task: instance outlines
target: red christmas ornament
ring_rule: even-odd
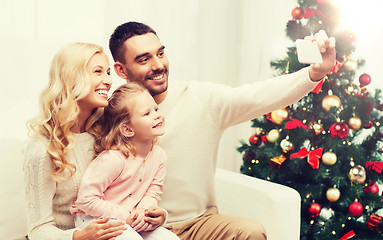
[[[349,206],[348,210],[351,215],[355,217],[358,217],[362,215],[363,211],[363,205],[360,203],[356,201],[352,203]]]
[[[264,143],[268,141],[267,138],[266,134],[265,136],[264,134],[261,138],[261,141]]]
[[[317,217],[320,214],[321,210],[321,206],[319,204],[314,202],[315,203],[311,203],[310,207],[308,209],[309,214],[313,217]]]
[[[370,193],[377,194],[379,192],[379,188],[377,184],[375,183],[371,183],[373,184],[369,184],[364,190],[366,193]]]
[[[371,78],[368,74],[364,73],[365,74],[360,75],[359,80],[361,86],[365,86],[369,84],[370,84],[371,80]]]
[[[349,129],[347,124],[346,124],[342,122],[339,122],[332,124],[329,130],[332,137],[338,136],[338,137],[342,139],[348,136]]]
[[[255,145],[255,146],[259,146],[262,142],[262,140],[261,136],[254,134],[250,136],[249,141],[251,143]]]
[[[297,7],[293,9],[291,13],[291,14],[293,18],[293,19],[298,20],[300,20],[302,17],[304,13],[302,8],[298,7]]]

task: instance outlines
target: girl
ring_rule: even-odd
[[[93,146],[94,142],[93,136],[86,132],[101,115],[102,108],[107,106],[107,96],[112,83],[110,76],[109,62],[101,47],[95,44],[83,43],[73,43],[62,48],[55,56],[51,65],[48,85],[42,92],[40,97],[41,113],[29,123],[29,129],[34,139],[29,143],[26,153],[26,161],[24,165],[28,228],[28,236],[30,240],[58,240],[111,239],[121,234],[127,227],[120,221],[109,222],[107,218],[103,219],[97,219],[82,230],[75,228],[73,217],[70,212],[70,207],[76,199],[80,181],[85,170],[94,156]]]
[[[104,111],[103,117],[93,129],[96,136],[95,149],[98,156],[91,162],[82,179],[77,200],[70,211],[76,216],[76,226],[84,228],[92,221],[101,217],[106,217],[125,221],[130,225],[124,233],[116,238],[129,240],[140,239],[161,239],[166,240],[179,239],[176,235],[162,227],[156,228],[147,220],[149,208],[156,208],[162,194],[165,169],[166,153],[158,146],[154,145],[157,137],[164,134],[164,117],[159,113],[157,105],[152,97],[146,89],[134,83],[128,83],[118,88],[112,95],[107,106]]]

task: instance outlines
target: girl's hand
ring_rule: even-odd
[[[89,239],[98,240],[112,240],[123,233],[123,231],[127,229],[127,227],[123,221],[112,221],[108,222],[110,218],[103,218],[95,220],[84,229],[75,231],[73,235],[73,240],[85,240]]]
[[[146,231],[153,230],[160,226],[162,226],[165,222],[167,214],[164,209],[158,207],[152,206],[153,207],[149,207],[146,211],[145,217],[145,221],[149,224]]]
[[[145,216],[145,209],[141,208],[135,209],[137,210],[132,211],[130,215],[131,221],[127,221],[127,222],[131,222],[131,227],[137,232],[143,231],[147,231],[147,229],[149,225],[149,223],[145,222],[144,218]]]

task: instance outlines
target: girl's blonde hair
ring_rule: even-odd
[[[145,88],[135,83],[129,82],[126,84],[122,85],[114,91],[112,95],[109,99],[108,106],[104,108],[104,113],[102,118],[92,127],[91,131],[96,137],[95,146],[96,156],[104,150],[119,149],[127,158],[130,154],[135,155],[136,151],[130,140],[121,133],[120,129],[122,126],[131,122],[131,111],[134,106],[134,101],[131,99],[137,94],[147,91]]]
[[[79,100],[84,98],[89,94],[91,85],[86,68],[89,61],[96,53],[102,53],[103,49],[99,45],[88,43],[73,43],[64,47],[56,54],[51,63],[49,77],[49,82],[46,88],[42,92],[40,96],[40,111],[39,115],[28,123],[29,132],[32,137],[45,137],[48,141],[47,148],[47,152],[53,164],[51,175],[53,179],[58,180],[63,178],[59,175],[68,169],[71,177],[76,172],[76,166],[68,161],[67,154],[74,145],[74,139],[71,130],[77,123],[77,117],[79,113],[79,107],[77,103]],[[98,119],[102,114],[102,109],[98,107],[88,119],[86,125],[86,130],[90,128]]]

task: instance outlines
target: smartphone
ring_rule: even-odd
[[[296,39],[296,45],[298,61],[303,64],[307,64],[322,63],[322,56],[319,50],[317,43],[309,40],[298,39],[297,41]]]

